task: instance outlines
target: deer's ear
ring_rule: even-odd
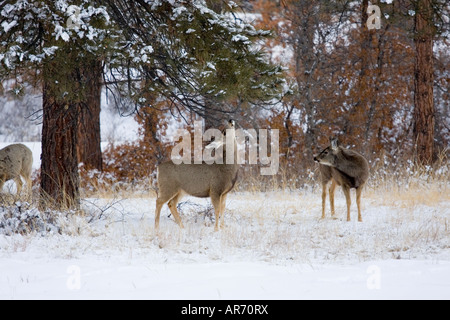
[[[330,141],[331,147],[333,150],[337,150],[339,146],[339,143],[337,138],[330,138]]]

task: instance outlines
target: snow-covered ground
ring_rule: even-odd
[[[1,276],[0,299],[7,299],[177,299],[189,300],[200,299],[206,300],[215,299],[243,300],[282,299],[286,300],[301,299],[449,299],[449,279],[450,263],[446,261],[403,261],[389,260],[375,261],[350,265],[298,265],[280,266],[265,262],[220,262],[198,263],[189,262],[177,263],[155,263],[149,259],[107,259],[99,257],[90,257],[78,259],[16,258],[3,258],[0,268]]]
[[[351,223],[345,221],[346,204],[341,191],[336,194],[337,219],[320,220],[321,210],[320,189],[261,193],[233,193],[228,197],[224,229],[216,233],[210,217],[210,201],[202,199],[188,198],[181,206],[182,218],[186,229],[180,230],[165,206],[161,218],[161,230],[157,234],[153,228],[155,200],[152,196],[132,196],[83,199],[84,216],[62,215],[53,222],[60,231],[7,235],[0,231],[0,299],[270,299],[450,299],[450,200],[448,183],[440,191],[433,185],[424,187],[423,192],[411,190],[405,195],[370,188],[363,195],[363,223],[356,222],[356,209],[353,203]],[[35,166],[39,165],[39,148],[28,143],[35,153]]]

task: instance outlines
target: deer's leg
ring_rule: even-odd
[[[334,197],[335,190],[337,185],[334,179],[333,178],[329,189],[329,193],[330,203],[331,212],[332,218],[335,214]]]
[[[227,194],[223,194],[221,197],[220,206],[221,207],[220,214],[221,225],[220,226],[222,229],[224,226],[224,213],[225,209],[226,201]]]
[[[27,200],[32,201],[32,182],[31,177],[28,177],[24,180],[26,180],[27,188]]]
[[[155,229],[159,231],[160,213],[162,208],[165,203],[171,199],[170,196],[164,195],[164,194],[160,189],[160,193],[156,201],[155,220]]]
[[[165,201],[160,198],[159,197],[156,201],[155,221],[155,229],[158,230],[159,230],[160,213],[163,205],[164,205]]]
[[[358,213],[358,221],[361,222],[362,222],[362,218],[360,204],[361,200],[362,186],[361,186],[357,188],[356,189],[356,198]]]
[[[323,182],[322,185],[322,217],[320,218],[325,219],[325,214],[326,198],[326,194],[327,182]]]
[[[221,197],[220,195],[213,193],[215,194],[211,194],[211,201],[213,205],[215,214],[215,231],[218,231],[219,229],[219,222],[221,206]]]
[[[30,200],[32,199],[32,180],[31,175],[32,173],[31,166],[27,168],[25,168],[23,167],[20,174],[24,178],[26,185],[27,199]]]
[[[177,205],[180,200],[182,197],[182,193],[180,192],[172,198],[168,203],[169,208],[177,223],[180,227],[180,228],[184,228],[183,224],[182,223],[181,218],[179,214],[177,209]]]
[[[347,206],[347,221],[351,221],[350,213],[351,201],[350,192],[350,188],[346,186],[343,185],[342,187],[345,195]]]
[[[23,183],[20,176],[19,176],[14,179],[14,180],[16,184],[17,190],[16,196],[19,197],[21,193],[23,187]]]

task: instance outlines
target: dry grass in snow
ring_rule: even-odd
[[[223,298],[229,299],[308,298],[447,298],[449,285],[450,237],[449,223],[450,211],[449,184],[440,182],[417,188],[411,184],[406,188],[389,184],[368,189],[363,195],[363,223],[357,222],[356,204],[353,199],[351,223],[346,221],[346,205],[342,191],[336,192],[336,218],[330,218],[328,203],[327,219],[321,220],[321,189],[317,188],[294,191],[252,192],[238,192],[228,195],[224,229],[214,233],[213,210],[208,199],[185,198],[179,209],[186,229],[181,230],[164,207],[159,234],[154,229],[155,196],[129,195],[125,198],[111,194],[107,197],[83,199],[83,213],[40,213],[31,206],[14,203],[0,208],[0,262],[0,298],[91,298],[200,299]],[[381,279],[381,290],[369,290],[368,282],[374,266]],[[23,232],[30,224],[35,231]]]
[[[179,207],[185,228],[181,230],[169,215],[168,207],[163,208],[160,233],[156,233],[153,226],[154,218],[155,198],[101,199],[86,199],[83,203],[85,215],[61,214],[57,219],[58,231],[42,232],[38,234],[0,236],[0,254],[17,251],[41,252],[44,256],[73,258],[88,255],[103,255],[107,257],[126,254],[130,259],[134,256],[149,256],[153,262],[162,262],[255,261],[264,261],[278,264],[305,263],[357,262],[384,259],[430,259],[450,258],[450,201],[448,190],[435,190],[432,185],[428,190],[410,189],[402,192],[386,191],[380,189],[368,190],[363,197],[363,223],[357,222],[356,205],[352,204],[352,222],[347,222],[345,218],[346,206],[342,192],[336,192],[336,217],[330,217],[328,204],[326,219],[320,220],[321,207],[320,190],[288,192],[248,193],[233,193],[228,196],[224,230],[213,232],[213,211],[209,200],[186,197]]]

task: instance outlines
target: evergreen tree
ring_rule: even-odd
[[[92,80],[101,77],[94,72],[102,72],[107,85],[111,86],[137,108],[150,105],[145,97],[147,92],[153,92],[158,99],[167,100],[167,106],[174,110],[188,109],[200,115],[233,112],[233,100],[245,101],[252,104],[271,101],[279,94],[281,81],[281,68],[268,63],[263,52],[256,44],[256,40],[269,36],[268,32],[257,30],[233,11],[237,9],[233,2],[224,1],[220,7],[223,12],[217,12],[209,8],[204,0],[178,1],[130,1],[120,0],[94,1],[2,0],[0,4],[0,79],[19,78],[25,72],[34,72],[43,87],[43,115],[41,189],[42,199],[58,208],[76,208],[79,204],[79,187],[77,145],[81,114],[88,108],[88,104],[94,95],[91,91]],[[90,68],[100,61],[104,64],[104,68]]]

